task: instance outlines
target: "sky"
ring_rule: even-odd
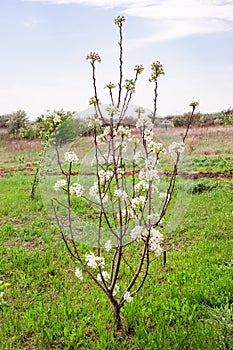
[[[89,99],[94,95],[93,89],[90,63],[86,60],[86,55],[91,51],[99,52],[102,62],[96,66],[97,82],[101,104],[111,103],[104,86],[111,81],[117,84],[119,80],[119,62],[118,29],[113,20],[119,15],[123,15],[127,18],[123,28],[123,65],[124,79],[130,79],[134,76],[133,66],[141,63],[145,69],[139,80],[132,103],[153,110],[153,85],[148,81],[151,63],[158,60],[163,64],[165,75],[159,78],[158,115],[163,116],[179,114],[189,111],[189,103],[196,100],[200,103],[199,110],[204,113],[218,112],[233,106],[233,1],[216,0],[62,0],[0,0],[0,32],[1,44],[0,67],[0,115],[11,113],[18,110],[25,110],[30,119],[34,119],[49,110],[82,111],[89,108]]]

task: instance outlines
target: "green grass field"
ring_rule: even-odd
[[[39,143],[34,141],[28,144],[12,140],[2,136],[0,140],[0,169],[1,176],[0,181],[0,280],[9,284],[4,290],[3,301],[0,305],[0,349],[6,350],[93,349],[97,350],[178,349],[202,350],[233,349],[233,181],[232,176],[225,179],[216,178],[182,179],[178,185],[185,192],[192,195],[188,209],[180,225],[166,236],[167,263],[164,267],[162,256],[153,264],[144,287],[131,303],[127,303],[122,311],[130,329],[127,335],[116,334],[112,322],[112,310],[104,294],[85,275],[82,283],[74,276],[74,264],[70,258],[57,228],[49,222],[38,191],[34,200],[30,198],[33,171],[26,168],[18,170],[17,165],[30,163],[38,157]],[[232,127],[226,128],[191,129],[188,141],[194,172],[204,171],[208,172],[225,171],[231,174],[232,168]],[[182,129],[174,129],[176,133],[181,133]]]

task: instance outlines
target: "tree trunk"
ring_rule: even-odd
[[[113,306],[114,310],[114,317],[117,328],[117,330],[120,330],[122,328],[122,324],[120,314],[120,309],[119,305],[115,305]]]

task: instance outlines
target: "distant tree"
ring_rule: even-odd
[[[22,129],[26,128],[29,123],[29,121],[25,111],[21,110],[18,111],[13,113],[7,123],[7,127],[8,131],[9,134],[14,136],[15,137],[20,136],[20,131],[21,133]]]
[[[12,115],[13,114],[3,114],[5,115],[1,115],[0,118],[0,128],[7,128],[7,124]]]
[[[223,115],[224,124],[227,125],[233,125],[233,108],[231,107],[228,108],[228,109],[221,112],[222,117]]]
[[[81,121],[74,118],[73,119],[75,112],[61,110],[57,111],[55,109],[52,113],[49,110],[47,114],[43,114],[39,117],[37,119],[34,125],[40,138],[42,142],[42,147],[45,148],[49,140],[53,140],[56,134],[56,142],[60,145],[71,142],[75,139],[77,135],[84,136],[88,129],[88,127],[85,121]],[[35,198],[36,189],[38,184],[40,167],[40,160],[36,167],[33,181],[31,191],[31,198]]]

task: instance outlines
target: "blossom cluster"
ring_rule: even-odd
[[[86,256],[86,261],[88,266],[93,268],[100,267],[104,267],[105,262],[103,258],[95,256],[93,252],[89,253],[91,254],[86,253],[85,258]],[[104,280],[105,283],[110,283],[111,275],[106,271],[104,270],[100,272],[102,273],[98,273],[96,277],[97,281],[101,282]],[[80,268],[76,268],[75,271],[75,276],[81,281],[83,281],[83,276],[82,271]],[[118,285],[115,285],[113,292],[113,296],[114,296],[118,293],[120,289]],[[1,297],[1,292],[0,294],[0,299]]]
[[[152,129],[144,129],[143,131],[143,135],[144,139],[148,142],[151,142],[153,138],[154,134]]]
[[[106,84],[105,88],[108,88],[110,90],[117,87],[116,86],[114,83],[110,82],[107,84]]]
[[[139,65],[135,65],[134,70],[136,73],[141,74],[143,72],[144,68],[141,64]]]
[[[90,187],[89,191],[89,195],[92,197],[94,197],[97,202],[103,201],[101,202],[103,203],[108,201],[108,194],[103,192],[104,193],[100,193],[99,189],[98,182],[94,182],[94,185]]]
[[[119,26],[122,26],[122,23],[126,21],[126,20],[125,16],[118,16],[115,20],[115,24]]]
[[[97,135],[96,140],[98,142],[102,142],[106,141],[107,137],[111,134],[111,131],[110,126],[106,126],[103,131],[100,135]],[[115,131],[113,131],[113,135],[115,135]]]
[[[151,230],[150,246],[150,250],[154,252],[156,256],[158,256],[162,254],[162,249],[161,244],[163,240],[163,235],[157,230],[153,228]]]
[[[67,185],[67,181],[63,179],[58,181],[57,181],[54,186],[54,190],[57,191],[62,187],[66,186]]]
[[[140,195],[139,197],[136,197],[132,199],[131,204],[132,208],[135,210],[140,210],[144,207],[146,203],[146,199],[145,196]]]
[[[135,185],[135,189],[136,193],[140,193],[148,190],[149,188],[149,183],[143,179],[141,180]]]
[[[128,127],[121,126],[117,129],[115,128],[111,129],[110,126],[106,126],[103,130],[101,134],[97,135],[96,139],[97,143],[101,143],[107,141],[109,136],[111,137],[111,138],[116,136],[119,135],[123,138],[124,137],[128,139],[131,137],[131,132]],[[116,148],[118,148],[120,146],[126,149],[127,145],[122,142],[116,142]]]
[[[54,113],[53,116],[53,121],[55,124],[60,123],[61,119],[61,117],[56,113]]]
[[[193,107],[193,111],[199,104],[199,102],[195,101],[192,102],[188,105],[191,107]]]
[[[153,124],[150,118],[146,116],[143,116],[137,120],[136,127],[138,128],[142,128],[152,130],[153,128]]]
[[[130,235],[133,240],[139,240],[142,236],[144,232],[145,234],[145,228],[142,226],[136,226],[131,230]]]
[[[70,193],[71,195],[75,194],[77,197],[81,197],[82,196],[84,191],[84,187],[81,185],[77,183],[74,183],[70,188]]]
[[[162,144],[154,141],[150,141],[148,144],[148,150],[153,153],[158,154],[162,153],[160,152],[166,153],[166,151]]]
[[[96,128],[100,127],[100,120],[94,117],[89,117],[87,118],[88,122],[88,127],[93,128],[93,129]]]
[[[131,131],[127,128],[123,126],[120,126],[118,129],[118,133],[122,136],[126,136],[124,137],[129,138],[131,135]]]
[[[127,79],[125,80],[125,84],[124,86],[127,91],[135,92],[135,82],[131,79]]]
[[[131,302],[133,298],[132,297],[129,291],[126,291],[124,294],[124,300],[128,302]]]
[[[116,189],[114,192],[114,196],[123,200],[124,201],[128,198],[128,194],[124,191],[120,189]]]
[[[106,251],[108,252],[109,251],[112,249],[112,245],[111,240],[107,240],[107,241],[104,246]]]
[[[94,52],[90,52],[87,56],[86,59],[91,61],[93,63],[96,61],[100,63],[101,61],[100,55],[98,53]]]
[[[67,151],[67,153],[66,151],[64,155],[65,161],[67,161],[69,163],[74,163],[78,164],[79,163],[79,159],[76,154],[75,152],[71,151]]]
[[[109,273],[106,271],[102,271],[102,276],[105,281],[108,282],[110,281],[110,277],[111,277]],[[100,272],[97,276],[97,280],[101,282],[102,280]]]
[[[91,97],[89,101],[89,105],[93,105],[96,106],[98,102],[99,101],[95,98],[97,97]]]
[[[83,281],[83,279],[82,270],[78,268],[75,269],[75,274],[78,279],[82,281]]]
[[[179,143],[174,141],[175,142],[173,142],[169,145],[168,149],[170,153],[180,153],[180,154],[184,152],[185,148],[185,144],[182,142]]]
[[[98,174],[100,181],[101,184],[103,184],[107,181],[108,181],[112,178],[114,173],[113,172],[112,170],[106,170],[102,169],[100,170],[99,170]]]
[[[160,181],[160,179],[157,168],[156,169],[156,164],[154,164],[150,163],[151,159],[150,161],[149,159],[145,161],[145,168],[140,170],[139,175],[140,180],[153,181],[154,181],[157,183],[161,182]]]
[[[162,64],[158,61],[151,63],[151,68],[152,72],[150,78],[149,77],[149,82],[156,82],[158,77],[165,74],[163,68]]]
[[[105,266],[105,260],[104,258],[99,256],[94,256],[96,255],[92,252],[88,253],[86,251],[85,258],[86,262],[88,266],[92,268],[103,267]]]
[[[115,107],[117,106],[109,105],[107,108],[106,106],[106,110],[109,116],[111,117],[116,116],[120,114],[120,112],[119,108]]]

